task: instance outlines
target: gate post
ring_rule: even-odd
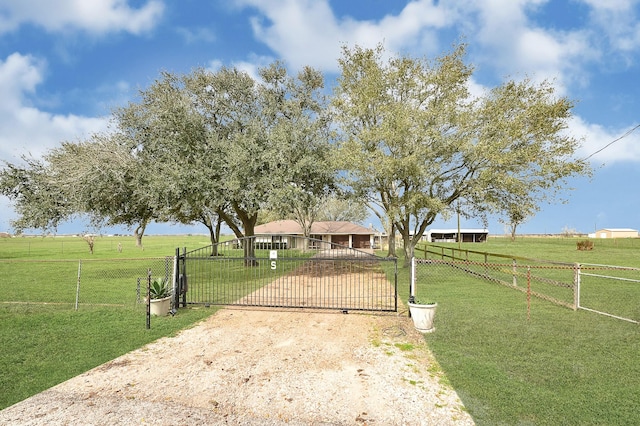
[[[397,258],[398,257],[394,258],[394,297],[395,301],[394,306],[394,312],[398,312],[398,273]]]
[[[181,279],[181,289],[180,293],[182,294],[182,301],[183,307],[187,307],[187,296],[186,294],[188,290],[187,278],[186,263],[186,257],[187,251],[186,247],[183,248],[182,263],[182,274],[180,275]]]
[[[174,308],[177,309],[179,308],[180,282],[179,278],[181,274],[180,266],[179,262],[180,256],[180,249],[176,248],[174,260],[174,284],[173,286],[174,290],[173,299],[174,297],[173,304]]]

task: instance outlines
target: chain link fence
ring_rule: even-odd
[[[171,280],[173,276],[174,257],[160,257],[156,258],[68,260],[51,261],[35,260],[0,260],[0,303],[6,304],[55,305],[67,306],[71,309],[79,309],[90,306],[112,306],[116,308],[131,308],[144,307],[149,272],[152,278],[163,277]]]
[[[426,286],[435,280],[439,282],[449,282],[454,285],[461,280],[473,278],[498,284],[571,309],[576,309],[576,289],[574,282],[576,271],[575,265],[568,264],[564,265],[557,264],[551,265],[541,262],[525,264],[516,262],[500,263],[477,262],[461,260],[421,259],[415,259],[415,287],[417,291],[416,297],[420,297],[421,287]]]
[[[527,294],[527,298],[534,297],[575,310],[581,309],[633,323],[640,324],[640,268],[618,266],[556,262],[466,250],[457,250],[450,248],[436,247],[422,252],[423,259],[414,258],[412,269],[412,281],[415,299],[428,298],[428,285],[434,282],[447,283],[453,286],[470,278],[501,285]]]

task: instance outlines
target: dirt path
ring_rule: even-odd
[[[194,425],[238,424],[247,425],[468,425],[474,424],[454,391],[442,383],[439,369],[426,348],[421,334],[415,331],[406,313],[378,315],[327,312],[224,309],[204,321],[174,337],[161,339],[23,401],[0,412],[0,425],[113,425],[117,424]]]

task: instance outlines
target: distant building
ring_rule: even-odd
[[[458,242],[458,229],[431,229],[433,230],[428,230],[425,236],[426,241],[431,242]],[[460,229],[461,242],[486,242],[489,231],[487,229]]]
[[[597,232],[589,234],[589,238],[638,238],[639,236],[638,230],[627,228],[606,228],[595,231]]]

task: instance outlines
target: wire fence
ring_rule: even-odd
[[[418,290],[418,297],[429,296],[420,293],[420,289],[435,281],[455,284],[462,280],[472,278],[501,285],[570,309],[582,309],[633,323],[640,324],[640,268],[605,265],[564,263],[485,253],[453,253],[449,247],[446,251],[422,252],[424,258],[415,260],[415,274],[411,277]],[[173,281],[174,257],[157,257],[155,258],[64,260],[49,261],[41,260],[0,260],[0,304],[31,305],[59,305],[64,308],[77,309],[94,306],[111,306],[115,308],[144,309],[149,270],[152,278],[162,277]]]
[[[525,293],[528,298],[535,297],[574,310],[581,309],[633,323],[640,324],[640,268],[603,265],[555,262],[550,261],[464,250],[457,252],[453,249],[437,247],[433,250],[425,249],[422,254],[426,258],[420,259],[414,258],[412,281],[412,288],[419,288],[432,282],[449,282],[454,285],[462,279],[475,278],[479,280],[498,284]]]
[[[640,324],[640,269],[636,268],[607,265],[587,264],[579,264],[577,291],[577,308],[637,324]]]
[[[171,280],[174,266],[174,257],[119,259],[63,260],[55,261],[33,260],[0,260],[0,304],[58,305],[75,309],[92,306],[112,306],[116,308],[129,308],[133,309],[144,306],[149,271],[152,278],[163,277]]]

